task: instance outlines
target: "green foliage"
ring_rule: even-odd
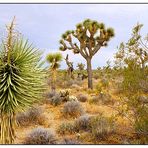
[[[33,104],[33,102],[37,101],[42,97],[42,93],[45,87],[44,86],[44,81],[45,73],[43,68],[41,67],[42,65],[40,62],[41,56],[41,52],[30,44],[29,44],[27,40],[15,38],[13,34],[14,20],[13,20],[11,24],[8,28],[8,34],[6,42],[7,43],[3,42],[1,47],[0,48],[0,99],[1,129],[1,137],[0,139],[1,143],[6,144],[13,143],[14,139],[15,131],[14,132],[15,126],[15,115],[18,111],[22,111],[29,107]]]
[[[47,58],[47,61],[51,64],[50,68],[51,66],[51,69],[58,69],[60,66],[60,62],[62,61],[62,57],[61,53],[50,53],[49,55],[48,53],[46,60]]]
[[[78,63],[77,66],[80,71],[83,71],[85,67],[85,64],[82,63]]]
[[[42,81],[45,74],[41,68],[38,63],[40,61],[41,53],[36,49],[29,45],[27,41],[23,41],[23,38],[15,43],[12,49],[11,58],[11,64],[5,63],[7,62],[1,61],[6,58],[5,57],[4,55],[0,55],[1,62],[0,65],[0,81],[1,79],[0,86],[0,92],[1,100],[0,98],[1,111],[8,114],[11,113],[18,111],[24,110],[24,107],[30,107],[32,103],[40,98],[42,93],[43,87],[42,89],[43,84]]]
[[[121,44],[117,53],[116,56],[117,61],[124,66],[123,71],[122,91],[123,90],[122,96],[126,97],[121,100],[121,104],[127,108],[124,110],[124,114],[130,117],[134,127],[137,134],[143,134],[147,133],[147,115],[148,113],[147,102],[145,98],[143,101],[143,97],[140,96],[146,92],[144,88],[141,84],[145,81],[146,82],[148,82],[148,76],[147,78],[148,71],[147,66],[146,66],[148,61],[147,54],[148,56],[147,49],[148,51],[147,40],[143,40],[140,34],[140,31],[143,25],[141,24],[137,24],[133,29],[132,36],[126,44],[122,43]]]

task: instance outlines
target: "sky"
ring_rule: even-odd
[[[4,36],[5,32],[5,25],[11,22],[14,16],[16,16],[16,30],[22,33],[22,35],[32,43],[36,47],[43,51],[43,60],[48,53],[54,52],[58,52],[59,46],[60,46],[59,41],[61,39],[61,35],[67,30],[75,29],[75,25],[79,23],[88,18],[96,21],[105,23],[106,27],[110,27],[114,28],[115,32],[115,37],[109,41],[108,47],[104,47],[99,50],[97,54],[93,57],[92,61],[92,65],[93,69],[97,68],[99,66],[101,67],[106,65],[107,60],[114,61],[114,55],[117,51],[117,46],[122,42],[127,42],[131,35],[132,29],[138,22],[144,24],[141,34],[145,36],[148,32],[148,4],[0,4],[0,40]],[[75,69],[78,62],[86,63],[84,58],[80,55],[74,55],[71,51],[62,52],[64,58],[68,52],[70,59],[74,64]],[[64,60],[61,64],[62,69],[67,67]]]

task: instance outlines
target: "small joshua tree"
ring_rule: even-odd
[[[78,63],[77,66],[80,71],[83,71],[85,67],[85,64],[82,63]]]
[[[55,86],[56,80],[57,70],[60,66],[60,62],[62,61],[62,57],[61,53],[51,53],[47,55],[47,60],[50,65],[50,68],[49,69],[51,73],[52,79],[51,89],[54,91],[56,88],[56,84]]]
[[[84,67],[85,69],[85,64],[81,63],[78,63],[77,66],[79,71],[78,74],[78,79],[81,75],[83,78]]]
[[[43,80],[45,75],[40,63],[41,55],[41,54],[38,49],[33,48],[28,42],[18,38],[15,34],[14,31],[14,19],[11,24],[7,27],[7,33],[8,31],[7,39],[3,42],[1,47],[0,48],[0,114],[1,118],[0,125],[0,143],[3,144],[9,144],[13,143],[15,137],[16,117],[16,113],[19,112],[23,111],[27,108],[31,106],[33,103],[41,98],[44,86]]]
[[[68,66],[67,71],[68,77],[69,75],[71,79],[72,78],[74,77],[73,74],[74,69],[73,66],[73,62],[70,62],[69,60],[69,56],[68,53],[65,59],[67,66]]]
[[[92,76],[92,64],[91,66],[92,57],[98,52],[101,47],[106,46],[111,37],[115,36],[114,35],[114,31],[112,28],[108,28],[106,29],[104,24],[99,22],[88,19],[77,25],[75,30],[67,31],[62,35],[62,40],[61,38],[60,43],[61,45],[60,50],[64,51],[68,49],[69,50],[71,50],[75,53],[73,54],[78,54],[80,53],[87,63],[88,82],[88,88],[89,88],[93,89]],[[74,39],[77,39],[77,42],[74,42]]]

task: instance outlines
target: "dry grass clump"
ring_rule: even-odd
[[[60,124],[57,130],[58,133],[62,135],[68,134],[72,134],[75,133],[75,126],[73,122],[64,122]]]
[[[84,110],[81,105],[80,102],[76,101],[69,101],[64,104],[62,112],[65,117],[76,117],[82,115],[84,112]]]
[[[103,139],[107,138],[107,136],[115,132],[116,127],[115,125],[115,121],[113,117],[106,117],[101,114],[99,116],[95,116],[91,118],[90,124],[91,128],[91,133],[92,137],[96,140],[105,140]]]
[[[44,125],[46,122],[46,118],[43,114],[43,110],[40,109],[42,108],[33,107],[28,110],[28,111],[20,113],[16,116],[16,120],[19,125],[23,126],[27,126],[31,124],[35,124]]]
[[[47,93],[47,98],[51,98],[55,96],[56,95],[57,95],[56,91],[49,91],[51,92]]]
[[[83,94],[78,94],[80,95],[77,95],[78,100],[81,102],[85,102],[89,99],[88,98],[87,96]]]
[[[98,94],[100,95],[95,96],[91,99],[89,101],[90,103],[101,104],[105,105],[110,104],[114,104],[114,101],[110,95],[102,92],[100,93]]]
[[[61,94],[58,94],[54,95],[54,96],[49,98],[48,100],[51,105],[56,106],[61,104],[63,100],[62,99],[60,95]]]
[[[77,131],[82,131],[80,130],[86,131],[90,130],[90,122],[91,116],[86,114],[87,115],[83,115],[76,119],[74,123],[75,125],[75,127]]]
[[[82,85],[82,82],[75,79],[76,80],[67,80],[65,83],[65,87],[68,88],[73,86],[71,85],[75,85],[80,86]]]
[[[25,139],[24,144],[30,144],[34,145],[41,144],[55,144],[57,143],[56,139],[56,135],[54,131],[52,129],[48,129],[48,130],[44,128],[36,128],[32,130],[31,133],[29,133]]]

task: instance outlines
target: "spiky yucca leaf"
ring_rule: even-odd
[[[21,111],[28,107],[32,105],[33,102],[40,99],[44,88],[43,85],[43,79],[45,75],[44,70],[39,66],[41,55],[41,53],[36,49],[31,46],[33,45],[28,44],[28,41],[25,41],[22,39],[14,42],[14,44],[11,48],[10,64],[5,60],[7,59],[5,54],[3,54],[5,50],[4,47],[0,49],[2,54],[0,54],[0,111],[2,119],[1,122],[1,143],[12,143],[14,139],[14,131],[13,126],[9,126],[13,123],[13,120],[15,120],[15,114],[19,111]]]

